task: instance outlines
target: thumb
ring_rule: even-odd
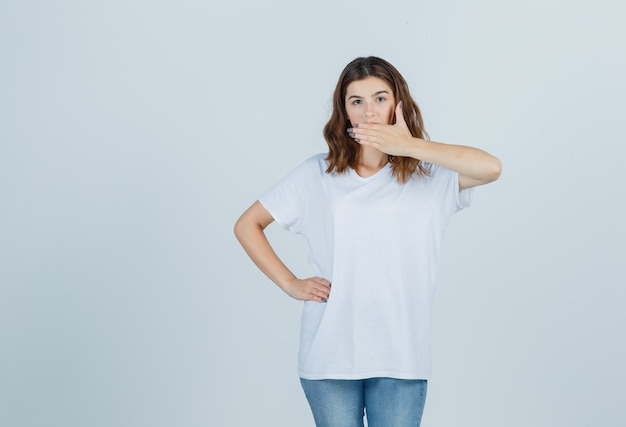
[[[398,125],[404,127],[408,127],[404,118],[403,111],[403,101],[400,101],[397,106],[395,111],[396,121],[396,125]]]

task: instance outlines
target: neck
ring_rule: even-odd
[[[377,172],[388,163],[388,155],[370,147],[362,146],[357,164],[356,171],[359,175],[366,177],[372,175]]]

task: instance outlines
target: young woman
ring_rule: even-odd
[[[420,426],[430,371],[429,321],[442,237],[451,215],[469,205],[472,187],[492,182],[500,176],[501,165],[498,159],[480,149],[428,141],[417,104],[412,98],[405,80],[391,64],[377,57],[356,58],[342,71],[334,94],[332,115],[323,132],[330,151],[309,158],[263,195],[240,217],[235,226],[235,234],[250,258],[267,276],[291,297],[304,301],[299,357],[299,374],[317,426],[362,427],[365,413],[370,427]],[[306,239],[314,277],[298,278],[286,267],[273,250],[263,231],[273,221]]]

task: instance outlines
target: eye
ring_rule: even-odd
[[[352,105],[357,105],[361,104],[361,100],[355,99],[357,100],[352,101]]]
[[[385,97],[381,96],[379,97],[377,97],[376,100],[378,102],[383,102],[387,99]]]

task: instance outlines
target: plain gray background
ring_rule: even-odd
[[[453,217],[444,245],[433,327],[433,373],[423,425],[427,427],[622,426],[626,357],[623,266],[625,261],[624,148],[625,51],[624,8],[619,1],[545,0],[355,1],[252,1],[148,0],[67,1],[2,0],[0,12],[0,425],[9,427],[52,426],[314,426],[295,371],[300,304],[285,295],[257,271],[233,238],[232,227],[239,214],[271,185],[308,156],[326,149],[320,132],[330,113],[332,92],[341,69],[357,55],[378,55],[392,62],[407,79],[433,140],[480,147],[501,158],[505,169],[500,181],[476,190],[473,207]],[[308,275],[303,242],[273,225],[267,230],[279,253],[297,274]]]

